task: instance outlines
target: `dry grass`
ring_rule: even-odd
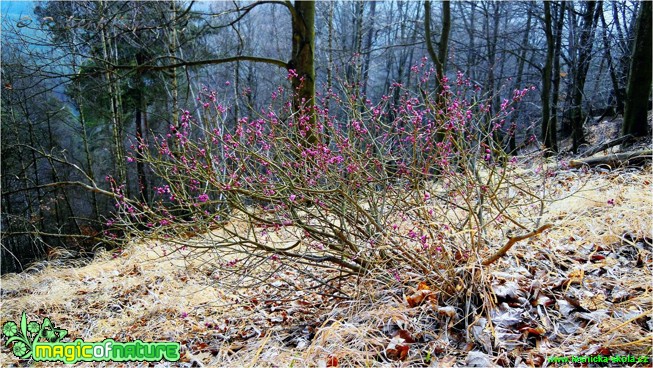
[[[99,254],[94,261],[81,267],[48,267],[38,272],[2,277],[2,322],[18,320],[23,310],[33,319],[50,318],[58,327],[68,329],[70,337],[94,341],[110,338],[127,341],[136,339],[182,342],[182,366],[326,366],[337,361],[344,366],[379,366],[395,359],[393,365],[467,365],[477,362],[508,365],[540,365],[549,356],[592,355],[597,353],[651,355],[653,315],[651,276],[653,261],[651,253],[652,179],[650,166],[643,170],[629,169],[611,172],[560,171],[548,180],[554,197],[566,199],[549,204],[542,220],[556,226],[542,236],[517,244],[506,256],[486,269],[467,270],[496,293],[487,305],[494,305],[491,321],[482,321],[478,315],[466,328],[451,325],[452,315],[465,312],[455,308],[451,311],[429,302],[411,308],[404,299],[413,290],[370,280],[343,286],[359,297],[353,300],[334,299],[317,294],[308,284],[304,290],[289,290],[291,280],[301,285],[301,275],[286,269],[266,286],[234,291],[223,286],[222,280],[229,276],[206,267],[214,253],[193,256],[166,242],[136,241],[120,252]],[[4,366],[19,363],[5,347],[0,354]],[[505,325],[505,315],[520,311],[521,324]],[[406,343],[409,349],[404,357],[393,356],[392,349]],[[546,332],[524,336],[524,327],[539,327]],[[517,305],[518,298],[505,297],[512,292],[522,296],[529,306]],[[485,357],[477,351],[485,347],[494,351]],[[493,238],[506,240],[499,228]],[[530,294],[540,289],[539,297]]]

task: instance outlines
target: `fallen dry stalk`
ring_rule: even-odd
[[[508,242],[500,249],[494,254],[482,262],[482,265],[486,266],[491,264],[506,254],[507,252],[516,242],[527,239],[536,235],[537,235],[553,226],[552,224],[545,224],[536,230],[524,235],[510,238]]]

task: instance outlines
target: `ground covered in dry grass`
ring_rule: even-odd
[[[19,320],[24,310],[30,319],[50,318],[57,327],[68,329],[71,340],[99,341],[105,339],[181,342],[182,359],[173,366],[439,366],[565,366],[550,361],[550,357],[595,356],[631,356],[652,358],[653,316],[651,273],[653,269],[651,167],[610,170],[598,169],[558,170],[548,180],[554,198],[565,198],[546,207],[542,220],[555,226],[542,234],[517,243],[499,262],[472,270],[476,279],[490,286],[486,294],[465,296],[481,300],[486,309],[485,318],[456,306],[438,305],[431,290],[436,287],[406,273],[402,287],[364,279],[340,285],[357,298],[345,299],[321,295],[313,283],[302,283],[302,275],[286,269],[267,284],[238,290],[223,287],[222,280],[230,276],[207,268],[209,254],[195,258],[163,241],[141,240],[119,251],[99,253],[92,262],[76,267],[57,266],[57,262],[44,263],[44,269],[2,277],[2,322]],[[4,345],[0,354],[3,365],[22,365]],[[463,324],[458,322],[464,314],[477,316]],[[147,366],[136,362],[127,366]]]

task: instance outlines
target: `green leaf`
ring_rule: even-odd
[[[27,336],[27,317],[25,312],[22,313],[22,314],[20,326],[23,336]]]

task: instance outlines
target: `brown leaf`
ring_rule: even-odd
[[[536,355],[529,355],[525,360],[526,363],[535,366],[541,366],[543,365],[545,361],[545,357],[539,354],[534,354]]]
[[[408,343],[415,343],[415,339],[414,339],[409,331],[405,330],[399,330],[396,336],[398,336],[403,339]]]
[[[532,328],[534,327],[524,327],[519,330],[527,336],[531,335],[540,336],[546,333],[546,330],[542,327],[537,326],[539,327]]]
[[[606,356],[610,356],[612,355],[612,351],[609,348],[605,347],[600,347],[597,351],[598,354],[601,355]]]
[[[580,269],[577,269],[570,271],[567,277],[567,280],[562,284],[566,286],[572,284],[581,284],[584,278],[584,270]]]
[[[399,360],[404,360],[407,358],[410,347],[406,344],[400,344],[396,346],[399,351]]]
[[[197,342],[199,343],[195,344],[191,350],[195,352],[206,351],[210,350],[209,349],[209,345],[207,343],[203,342]]]
[[[415,307],[421,304],[427,296],[431,294],[431,290],[418,290],[416,293],[410,296],[406,297],[407,302],[410,308],[411,307]]]
[[[602,260],[606,258],[604,255],[598,254],[593,254],[590,258],[590,260],[594,262],[597,261]]]
[[[338,367],[339,362],[337,357],[332,355],[330,355],[327,359],[326,363],[326,367]]]
[[[410,296],[407,296],[406,299],[409,307],[414,307],[420,305],[427,297],[431,297],[434,294],[430,287],[424,282],[420,282],[415,293]]]
[[[399,360],[405,360],[408,354],[409,349],[409,345],[403,344],[398,344],[393,348],[388,348],[385,352],[388,359],[396,361]]]

